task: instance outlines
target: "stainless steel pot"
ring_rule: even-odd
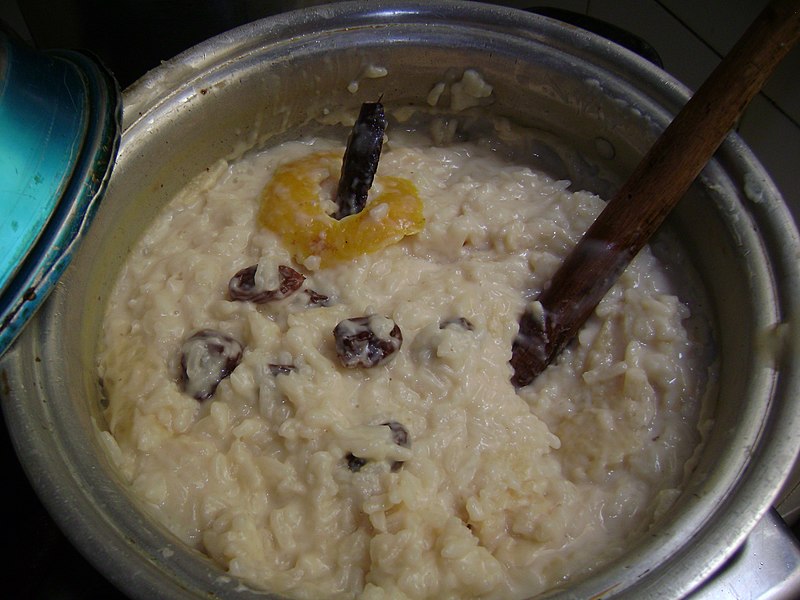
[[[132,244],[164,203],[206,166],[247,146],[281,138],[329,108],[355,105],[382,94],[385,104],[421,103],[437,81],[475,67],[494,88],[492,111],[565,139],[589,168],[580,184],[604,192],[628,172],[687,97],[687,90],[651,64],[601,38],[547,19],[499,7],[442,2],[347,3],[309,9],[259,21],[207,41],[153,70],[124,93],[124,133],[114,172],[92,228],[55,291],[0,364],[0,392],[14,443],[36,490],[68,536],[110,580],[134,598],[262,598],[189,549],[146,517],[105,455],[98,433],[104,426],[95,362],[104,304],[111,285]],[[709,296],[709,312],[715,316],[720,375],[714,410],[715,423],[685,491],[663,520],[622,558],[553,597],[676,598],[704,583],[736,551],[776,498],[800,447],[800,386],[798,352],[800,313],[800,240],[779,194],[753,156],[736,136],[731,136],[673,215],[668,226],[688,252]],[[386,78],[360,80],[357,93],[347,88],[369,65],[386,67]]]

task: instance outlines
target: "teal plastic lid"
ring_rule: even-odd
[[[83,234],[91,222],[109,178],[119,143],[121,116],[121,92],[113,76],[93,56],[75,51],[36,51],[0,31],[0,356],[7,349],[48,294],[70,260]]]

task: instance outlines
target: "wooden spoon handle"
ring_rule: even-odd
[[[520,319],[520,330],[512,349],[513,384],[517,387],[528,385],[554,359],[574,336],[621,273],[659,227],[721,144],[750,101],[761,89],[777,65],[800,36],[800,0],[778,0],[769,4],[657,140],[627,181],[607,205],[573,250],[537,299],[542,304],[542,313],[535,315],[527,310]]]

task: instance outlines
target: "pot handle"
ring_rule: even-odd
[[[775,509],[771,508],[759,521],[742,546],[714,576],[700,588],[688,596],[688,600],[720,600],[750,598],[777,600],[792,600],[800,597],[800,543]]]

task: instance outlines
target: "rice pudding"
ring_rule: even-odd
[[[168,204],[129,256],[108,303],[99,369],[108,403],[106,447],[134,492],[169,530],[248,584],[295,598],[528,598],[611,561],[668,509],[679,493],[701,438],[700,412],[708,368],[686,304],[679,299],[664,268],[648,248],[639,253],[573,343],[531,386],[514,390],[509,359],[520,316],[603,206],[602,199],[471,143],[438,144],[389,136],[363,218],[401,232],[386,245],[339,252],[349,241],[335,223],[325,232],[329,255],[305,239],[301,220],[288,232],[268,223],[279,201],[264,195],[296,192],[274,182],[294,164],[316,178],[319,207],[330,201],[332,168],[323,156],[342,156],[342,142],[321,138],[289,142],[214,165]],[[406,192],[420,201],[409,230],[381,199],[391,193],[392,178],[409,183]]]

